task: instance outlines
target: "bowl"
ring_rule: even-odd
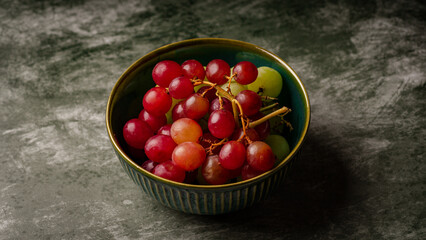
[[[163,46],[145,55],[132,64],[120,77],[113,88],[108,100],[106,112],[106,127],[113,148],[125,172],[142,191],[165,206],[187,213],[205,215],[217,215],[240,210],[251,206],[263,200],[282,183],[288,174],[292,164],[298,157],[309,126],[310,118],[310,107],[307,93],[302,82],[291,67],[275,54],[258,46],[249,43],[236,40],[217,38],[200,38],[181,41]],[[181,63],[189,59],[195,59],[199,61],[205,66],[211,59],[224,59],[232,66],[241,61],[250,61],[257,66],[269,66],[278,71],[283,77],[283,89],[278,97],[280,105],[289,107],[293,111],[285,117],[293,125],[293,130],[283,133],[288,141],[291,150],[289,155],[274,168],[258,176],[248,180],[220,185],[200,185],[180,183],[161,178],[143,169],[140,165],[146,158],[142,152],[135,152],[127,148],[122,135],[122,129],[127,120],[137,117],[142,108],[142,99],[145,93],[155,85],[152,79],[151,72],[157,62],[164,60],[172,60]]]

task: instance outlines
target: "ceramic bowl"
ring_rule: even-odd
[[[142,191],[165,206],[187,213],[206,215],[217,215],[244,209],[263,200],[283,182],[293,162],[297,159],[308,129],[310,120],[310,109],[309,100],[304,85],[292,68],[279,57],[271,52],[253,44],[235,40],[214,38],[199,38],[186,40],[170,44],[159,48],[145,55],[131,65],[121,76],[113,88],[108,100],[106,112],[106,125],[108,134],[115,152],[125,172]],[[289,142],[291,153],[270,171],[248,180],[220,185],[198,185],[173,182],[156,176],[140,167],[145,158],[144,154],[130,151],[126,146],[122,134],[123,127],[127,120],[137,117],[142,108],[142,100],[144,93],[155,85],[151,76],[152,70],[156,63],[165,59],[177,61],[180,65],[184,60],[195,59],[206,65],[211,59],[222,59],[226,61],[232,66],[239,62],[244,60],[253,62],[257,66],[269,66],[279,71],[283,78],[283,89],[279,97],[279,104],[291,108],[292,112],[285,117],[291,123],[294,129],[283,134]]]

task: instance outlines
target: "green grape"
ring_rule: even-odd
[[[290,152],[290,148],[288,143],[286,139],[280,135],[269,135],[264,141],[271,147],[273,152],[276,157],[278,162],[282,161]]]
[[[230,88],[232,95],[235,96],[240,92],[244,90],[247,90],[246,86],[245,86],[233,81],[231,81]],[[228,87],[228,83],[224,83],[226,84],[221,85],[221,88],[225,90],[226,91]]]
[[[167,121],[168,124],[172,124],[173,123],[172,116],[172,111],[175,105],[181,101],[183,100],[181,99],[176,99],[172,98],[172,104],[168,112],[166,113]]]
[[[276,70],[269,67],[264,66],[258,68],[258,76],[256,80],[254,82],[247,85],[247,89],[248,89],[260,94],[259,95],[267,96],[272,97],[278,97],[281,91],[283,85],[283,81],[281,76],[279,72],[276,71]]]

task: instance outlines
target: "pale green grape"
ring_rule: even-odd
[[[281,76],[279,72],[276,71],[276,70],[269,67],[264,66],[258,68],[258,76],[256,80],[254,82],[247,85],[247,88],[259,94],[260,95],[272,97],[278,97],[281,91],[283,85],[283,81]]]
[[[286,139],[280,135],[269,135],[265,140],[266,143],[271,147],[274,154],[277,158],[277,161],[282,161],[290,152],[290,148],[288,143]]]
[[[247,90],[246,86],[240,84],[236,82],[231,81],[230,88],[232,95],[235,96],[240,92],[244,90]],[[226,91],[228,87],[228,83],[224,83],[226,84],[221,85],[221,88],[225,90]]]

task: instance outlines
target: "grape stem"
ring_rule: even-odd
[[[204,81],[200,79],[193,79],[192,82],[194,83],[194,87],[195,86],[202,84],[205,84],[215,88],[217,92],[216,93],[217,96],[219,96],[219,94],[231,101],[233,110],[234,119],[237,126],[239,126],[239,124],[237,112],[237,107],[235,103],[232,101],[236,98],[229,93],[223,89],[219,86],[217,86],[217,84],[206,81]]]
[[[236,75],[236,73],[233,73],[232,75],[228,77],[227,75],[226,77],[228,80],[227,92],[231,95],[232,95],[230,87],[232,80]]]
[[[241,106],[234,96],[233,96],[229,93],[216,84],[206,81],[204,81],[200,79],[194,79],[190,80],[194,83],[194,87],[201,84],[205,84],[213,87],[217,90],[217,94],[219,94],[231,101],[233,109],[233,113],[236,124],[239,126],[240,124],[238,120],[238,111],[237,107],[238,107],[240,111],[239,115],[241,118],[241,124],[243,128],[244,132],[244,136],[245,134],[245,130],[246,126],[244,126],[244,120],[243,116],[244,116]],[[259,119],[252,122],[248,123],[248,128],[253,128],[258,125],[274,117],[282,114],[282,117],[292,111],[288,108],[284,106],[284,107],[281,108]],[[261,95],[262,99],[269,100],[277,100],[277,98],[274,98],[266,96],[262,96]],[[274,105],[273,103],[269,106]]]
[[[273,108],[279,104],[280,103],[275,102],[277,103],[274,103],[270,105],[266,106],[262,108],[261,107],[259,111],[263,111],[262,112],[270,109]]]
[[[210,155],[213,154],[213,150],[217,147],[225,143],[228,139],[226,138],[222,139],[220,142],[216,143],[211,143],[211,144],[207,151]]]
[[[214,88],[214,86],[210,86],[210,88],[204,90],[202,94],[201,95],[203,98],[207,92]]]
[[[284,106],[284,107],[281,108],[261,118],[250,123],[249,123],[248,127],[251,128],[253,128],[259,125],[267,120],[268,120],[274,117],[282,114],[282,117],[292,111],[288,108]]]
[[[242,128],[243,130],[243,134],[241,138],[237,140],[239,141],[244,137],[246,138],[248,143],[251,143],[251,141],[247,136],[246,131],[246,127],[247,127],[244,123],[244,121],[243,110],[241,105],[235,98],[234,100],[233,98],[232,103],[235,103],[238,107],[240,112],[239,116],[240,114]],[[237,114],[236,115],[234,110],[234,117],[238,115]]]
[[[212,86],[216,89],[218,93],[227,98],[230,100],[234,99],[235,98],[219,86],[217,86],[217,84],[206,81],[200,80],[201,79],[196,79],[191,81],[195,84],[193,85],[196,86],[201,84],[205,84],[211,86]]]
[[[267,96],[261,96],[262,99],[267,100],[278,100],[278,99],[273,97]]]

